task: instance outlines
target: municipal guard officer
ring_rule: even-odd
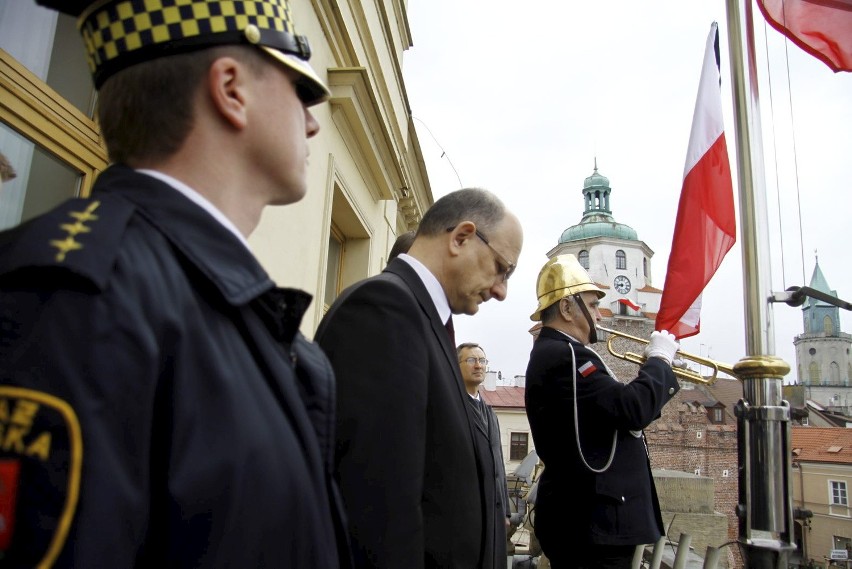
[[[310,51],[306,38],[295,33],[287,0],[38,0],[43,5],[77,16],[99,95],[98,116],[112,165],[100,175],[90,197],[71,201],[0,236],[0,563],[5,567],[337,567],[349,564],[342,509],[331,473],[335,406],[332,371],[322,352],[298,332],[300,320],[311,299],[305,292],[277,288],[250,251],[246,241],[266,205],[295,203],[305,195],[308,141],[320,128],[308,108],[325,100],[330,93],[308,63]]]

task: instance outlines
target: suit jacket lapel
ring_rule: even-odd
[[[434,303],[421,279],[410,265],[401,259],[394,259],[384,271],[395,275],[402,279],[412,292],[426,315],[429,319],[432,332],[442,351],[452,372],[455,385],[468,420],[472,443],[475,448],[478,446],[474,434],[476,429],[482,430],[465,400],[470,398],[465,389],[456,355],[456,347],[452,345],[444,323],[440,318],[435,307]]]
[[[399,259],[394,259],[385,271],[398,275],[409,287],[423,310],[429,319],[433,334],[441,347],[455,378],[460,392],[467,396],[463,388],[463,383],[456,355],[456,347],[452,345],[444,323],[439,316],[432,300],[425,286],[413,268],[407,263]]]

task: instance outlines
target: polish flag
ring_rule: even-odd
[[[697,334],[700,330],[701,293],[736,240],[736,224],[734,208],[732,179],[724,132],[720,88],[718,28],[714,21],[708,36],[688,148],[683,182],[664,289],[655,326],[656,330],[668,330],[679,339]]]
[[[618,302],[625,305],[629,307],[635,311],[640,311],[641,307],[630,300],[626,298],[619,298]]]
[[[757,3],[767,22],[801,48],[826,64],[835,72],[842,71],[852,72],[852,0],[758,0]]]
[[[588,362],[578,368],[578,370],[583,377],[587,377],[596,371],[597,367],[591,362]]]

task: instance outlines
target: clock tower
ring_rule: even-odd
[[[653,330],[655,317],[658,312],[662,291],[652,285],[651,262],[654,253],[638,236],[636,231],[628,225],[616,222],[612,214],[612,191],[608,178],[600,174],[595,160],[594,172],[584,180],[582,192],[584,203],[584,211],[580,222],[564,230],[557,245],[547,253],[548,258],[561,254],[574,254],[594,281],[606,294],[600,305],[604,326],[647,339]],[[630,351],[636,351],[642,347],[631,346]]]

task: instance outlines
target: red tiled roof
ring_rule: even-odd
[[[612,288],[607,285],[599,283],[594,283],[597,287],[603,289],[607,289]]]
[[[852,429],[832,427],[806,427],[792,426],[792,438],[793,460],[798,461],[831,463],[852,464]]]
[[[663,291],[652,286],[648,285],[636,290],[638,290],[638,292],[662,293]]]
[[[496,408],[516,408],[525,409],[525,404],[524,399],[525,387],[496,386],[496,391],[489,391],[484,389],[480,389],[480,395],[485,401],[489,405]]]

